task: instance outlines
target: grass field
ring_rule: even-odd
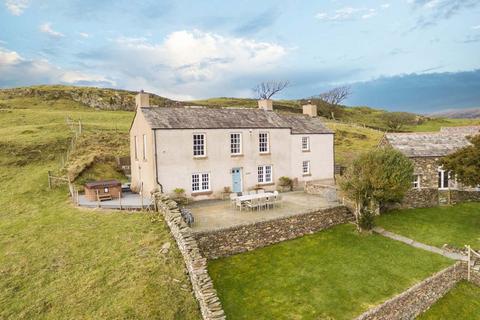
[[[405,130],[417,132],[426,132],[439,131],[441,127],[465,126],[474,125],[480,125],[480,119],[455,119],[433,118],[428,120],[421,124],[413,126],[405,126]]]
[[[480,249],[480,203],[464,203],[458,205],[441,207],[414,209],[392,211],[377,217],[376,223],[389,231],[391,231],[424,243],[439,247],[448,244],[462,249],[467,243],[474,248]]]
[[[480,320],[480,287],[465,281],[459,282],[459,284],[443,297],[428,310],[417,318],[419,320],[448,320],[452,319],[463,320]]]
[[[453,263],[438,255],[415,249],[404,244],[375,235],[358,235],[353,225],[342,225],[316,234],[274,245],[250,252],[209,262],[209,272],[213,279],[228,318],[233,319],[352,319],[368,309],[401,292],[439,270]]]
[[[65,151],[70,135],[65,122],[65,115],[82,120],[87,134],[98,131],[126,135],[133,113],[97,111],[66,100],[44,101],[34,98],[0,99],[0,194],[0,319],[200,319],[196,302],[190,292],[189,282],[184,272],[183,261],[174,244],[166,256],[159,251],[165,242],[175,243],[163,223],[151,223],[149,215],[145,213],[123,213],[103,211],[80,210],[72,207],[68,200],[66,187],[49,191],[47,185],[47,170],[57,170],[59,165],[58,155]],[[100,171],[90,167],[88,174],[97,178]]]

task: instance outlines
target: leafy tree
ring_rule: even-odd
[[[410,188],[413,175],[413,165],[411,161],[398,151],[390,148],[378,149],[360,155],[354,162],[340,182],[340,185],[346,196],[355,201],[356,207],[355,215],[358,226],[363,213],[391,202],[397,202],[403,199],[404,195]]]
[[[413,113],[401,112],[385,112],[385,113],[381,115],[382,120],[383,120],[388,128],[392,130],[399,130],[406,125],[411,124],[415,124],[416,120],[416,115],[412,114]]]
[[[472,145],[464,147],[449,155],[441,159],[440,162],[444,169],[452,172],[455,176],[456,180],[467,186],[475,187],[480,185],[480,135],[476,135],[476,136],[468,138]]]

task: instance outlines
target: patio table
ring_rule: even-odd
[[[267,199],[274,196],[274,193],[272,192],[264,192],[266,193],[255,194],[251,194],[240,196],[237,198],[242,204],[245,202],[250,201],[253,199]],[[241,211],[241,206],[240,209]]]

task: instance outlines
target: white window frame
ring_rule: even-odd
[[[259,152],[262,154],[266,154],[270,152],[269,139],[269,133],[267,132],[259,132],[259,145],[258,143],[259,148]],[[265,138],[262,138],[263,137]]]
[[[421,175],[419,174],[414,174],[413,176],[412,185],[412,189],[421,189]]]
[[[302,171],[303,175],[309,175],[311,174],[310,167],[310,161],[308,160],[306,160],[302,162]]]
[[[242,149],[242,134],[237,132],[232,132],[234,133],[230,133],[230,151],[231,155],[241,155],[243,150]],[[237,139],[238,137],[238,141],[233,142]],[[234,152],[234,150],[236,150],[239,152]]]
[[[451,179],[450,174],[449,172],[444,170],[440,167],[438,169],[438,174],[440,174],[440,184],[438,187],[439,190],[447,190],[449,189],[450,179]],[[444,185],[445,179],[445,174],[447,174],[448,184],[447,186]]]
[[[273,166],[271,165],[259,165],[257,168],[257,180],[258,184],[268,184],[273,183]]]
[[[306,136],[302,136],[301,140],[302,146],[302,151],[310,151],[310,137]]]
[[[204,192],[208,192],[211,191],[211,182],[210,173],[208,172],[198,172],[196,173],[192,173],[191,178],[191,183],[192,193]]]
[[[192,138],[192,148],[193,156],[196,158],[201,158],[206,157],[206,134],[204,133],[193,133]],[[196,137],[200,137],[201,136],[202,137],[201,141],[203,141],[202,148],[200,149],[196,149],[196,140],[197,138],[200,142],[200,139]]]
[[[138,139],[136,135],[134,137],[134,152],[135,160],[138,160]]]
[[[147,159],[146,153],[147,151],[147,138],[146,134],[143,134],[143,160],[146,161]]]

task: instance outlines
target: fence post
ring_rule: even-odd
[[[141,210],[143,210],[143,183],[142,181],[141,186],[140,192],[141,202]]]
[[[471,267],[471,250],[470,245],[467,246],[468,252],[468,271],[467,280],[470,281]]]
[[[50,190],[52,188],[51,179],[51,171],[48,171],[48,186]]]
[[[119,200],[120,210],[122,210],[122,194],[120,190],[119,192]]]
[[[100,203],[99,194],[98,190],[96,190],[97,202],[97,207],[99,208],[100,207]]]

